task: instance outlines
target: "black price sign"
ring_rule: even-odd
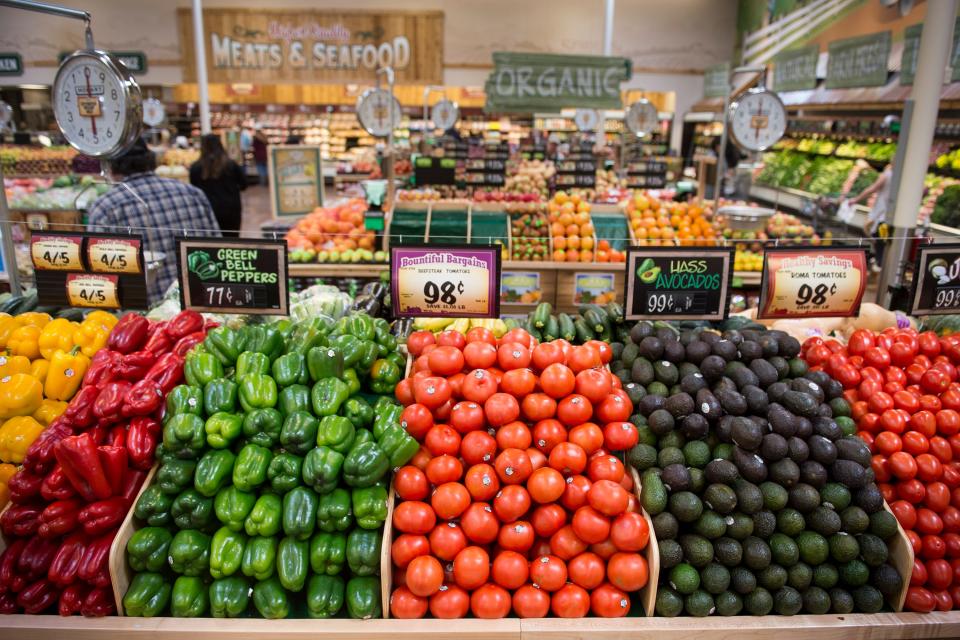
[[[734,249],[730,248],[664,248],[630,247],[627,254],[625,286],[625,314],[627,320],[655,319],[666,320],[696,319],[701,320],[721,320],[727,317]]]
[[[911,298],[910,315],[946,315],[960,313],[960,244],[923,244],[918,247],[913,292]]]
[[[182,308],[203,312],[272,315],[288,315],[287,243],[268,240],[209,238],[180,238],[177,247]]]

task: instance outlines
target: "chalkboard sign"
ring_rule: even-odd
[[[668,320],[696,319],[701,320],[721,320],[727,317],[734,250],[730,248],[707,247],[687,248],[651,248],[630,247],[627,254],[625,288],[625,316],[627,320],[653,319]]]
[[[819,57],[819,46],[815,44],[809,46],[788,51],[777,55],[774,60],[773,90],[778,91],[786,91],[807,90],[815,88],[817,80],[816,73],[817,62]]]
[[[712,66],[706,69],[704,75],[704,97],[708,98],[725,96],[729,90],[730,74],[730,62],[726,62]]]
[[[426,156],[422,156],[415,159],[414,164],[414,176],[415,182],[418,186],[433,185],[450,185],[455,184],[455,180],[456,160],[452,158],[435,158]]]
[[[825,86],[829,89],[859,87],[880,86],[886,84],[888,71],[888,60],[891,48],[891,31],[883,32],[836,41],[830,43]]]
[[[287,243],[268,240],[184,237],[177,239],[178,266],[182,307],[200,312],[273,315],[288,315],[287,254]]]
[[[947,315],[960,313],[960,244],[923,244],[918,247],[913,292],[911,298],[910,315]]]

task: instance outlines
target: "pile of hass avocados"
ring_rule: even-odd
[[[633,327],[627,342],[614,345],[613,369],[634,401],[641,441],[627,453],[627,461],[641,472],[642,504],[653,519],[662,564],[655,612],[662,616],[709,615],[878,612],[900,593],[904,581],[889,561],[887,542],[898,533],[896,519],[884,508],[882,494],[876,486],[868,447],[857,437],[840,384],[822,372],[811,372],[798,355],[801,347],[796,338],[752,324],[737,331],[729,320],[722,334],[700,328],[677,331],[664,323],[640,322]]]

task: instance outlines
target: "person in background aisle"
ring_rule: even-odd
[[[144,251],[159,252],[165,255],[155,278],[149,280],[148,298],[151,304],[159,302],[167,288],[177,277],[176,237],[185,233],[197,236],[207,235],[220,236],[220,229],[206,196],[198,189],[180,181],[155,175],[156,158],[142,139],[138,139],[126,153],[110,162],[113,180],[121,182],[95,201],[88,213],[88,231],[123,235],[129,231],[144,236]]]
[[[190,167],[190,183],[204,192],[213,210],[220,228],[227,235],[239,235],[242,217],[242,205],[240,192],[246,188],[245,176],[241,167],[228,157],[218,135],[214,134],[206,134],[201,138],[200,159]]]
[[[887,231],[886,217],[892,182],[892,164],[887,164],[874,182],[866,188],[857,196],[849,201],[851,205],[867,202],[871,195],[876,194],[876,198],[869,212],[863,228],[865,234],[873,238],[873,256],[871,260],[871,269],[877,273],[881,270],[887,239]]]
[[[255,126],[255,132],[252,145],[254,160],[259,178],[259,184],[262,186],[267,186],[268,182],[267,164],[268,144],[268,140],[262,131],[260,125]]]

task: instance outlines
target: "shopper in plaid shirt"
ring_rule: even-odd
[[[171,283],[177,278],[176,237],[184,234],[193,236],[220,235],[220,229],[208,200],[201,190],[177,180],[155,176],[156,158],[142,140],[137,140],[133,147],[123,155],[111,161],[111,170],[115,180],[122,180],[123,185],[116,185],[106,194],[95,201],[88,214],[89,231],[118,234],[132,233],[144,235],[145,250],[164,253],[165,258],[148,291],[150,304],[157,303]]]

